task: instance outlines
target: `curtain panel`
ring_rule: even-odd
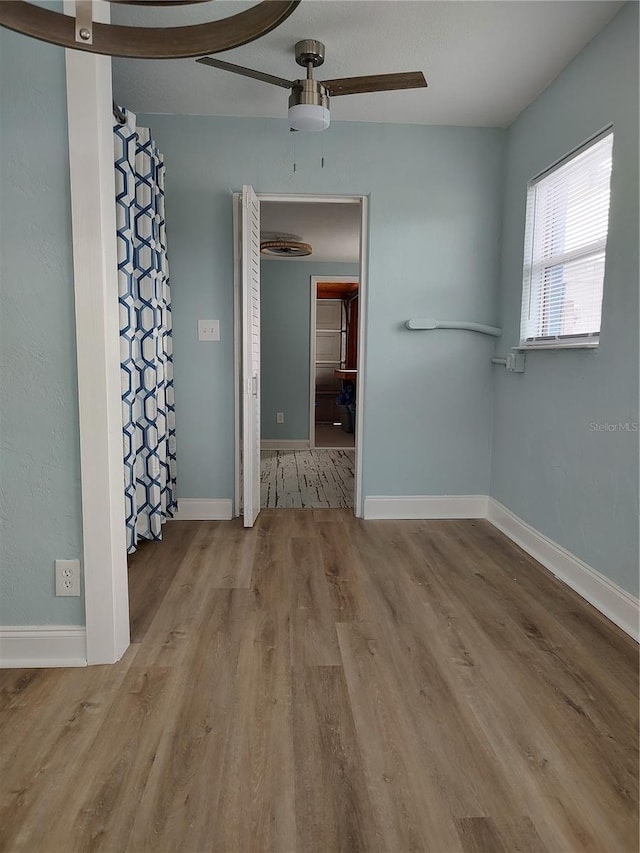
[[[128,122],[114,127],[118,272],[123,431],[125,512],[127,532],[127,551],[134,552],[139,539],[162,539],[162,526],[176,508],[176,463],[171,306],[164,210],[164,160],[154,143],[148,128],[135,127],[129,112],[123,110]]]

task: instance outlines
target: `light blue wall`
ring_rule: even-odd
[[[491,341],[473,333],[407,333],[401,323],[411,316],[497,321],[505,133],[478,129],[335,123],[323,137],[296,135],[298,172],[292,173],[292,137],[281,120],[154,117],[149,121],[167,157],[169,235],[175,312],[180,494],[191,497],[231,497],[233,485],[232,192],[246,182],[265,192],[370,194],[370,297],[365,398],[364,494],[434,494],[487,493],[491,424],[494,415],[492,494],[523,518],[629,590],[637,591],[637,435],[589,432],[589,423],[638,420],[638,84],[637,5],[630,3],[510,129],[506,164],[501,305],[505,336],[501,349],[518,341],[525,186],[527,179],[611,120],[616,133],[609,256],[600,351],[532,354],[523,377],[495,371],[496,403],[492,409]],[[54,598],[53,560],[81,554],[79,452],[63,50],[0,30],[0,624],[83,624],[83,600]],[[197,344],[197,318],[221,318],[221,344]],[[322,143],[327,167],[319,168]]]
[[[525,375],[507,375],[503,368],[496,368],[496,393],[491,494],[534,527],[634,594],[638,592],[638,434],[630,432],[593,432],[590,423],[638,422],[638,3],[629,3],[521,116],[509,130],[506,167],[501,305],[505,333],[500,348],[518,345],[526,185],[529,179],[609,123],[614,125],[614,155],[607,262],[600,348],[596,351],[528,352]]]
[[[178,457],[178,493],[184,497],[230,497],[233,493],[233,273],[231,192],[250,182],[258,192],[333,194],[370,194],[370,249],[368,329],[364,415],[363,494],[486,494],[489,486],[492,403],[491,340],[478,334],[449,332],[421,333],[407,331],[402,325],[407,318],[423,315],[495,323],[497,312],[504,134],[501,130],[336,122],[323,136],[296,134],[297,171],[293,173],[293,140],[284,120],[201,117],[151,116],[138,119],[151,127],[167,161],[167,217],[173,300]],[[220,344],[199,344],[196,339],[196,318],[219,317],[222,337]],[[325,169],[320,166],[323,145]]]
[[[358,275],[359,264],[320,263],[309,261],[265,261],[261,263],[261,430],[263,439],[294,440],[309,440],[310,328],[310,277],[319,275],[334,276],[340,275],[351,276]],[[276,412],[284,412],[285,424],[276,424]]]
[[[54,559],[80,557],[81,548],[80,474],[68,155],[64,50],[0,29],[0,624],[84,624],[84,607],[81,598],[54,598]]]

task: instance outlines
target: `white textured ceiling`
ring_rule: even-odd
[[[256,41],[216,56],[292,80],[304,74],[293,58],[293,44],[303,38],[316,38],[326,43],[326,62],[316,73],[317,79],[416,70],[424,70],[429,89],[335,97],[331,101],[332,120],[507,127],[624,4],[613,0],[441,0],[305,0],[279,28]],[[284,89],[197,64],[188,59],[162,61],[114,59],[114,92],[117,100],[137,112],[239,116],[286,117],[288,93]],[[255,4],[232,0],[217,0],[184,7],[157,8],[112,4],[114,23],[146,25],[174,25],[224,17]]]
[[[360,205],[348,203],[272,202],[261,202],[261,232],[263,239],[270,234],[294,236],[312,245],[312,255],[301,259],[284,259],[289,263],[307,261],[311,262],[328,261],[347,263],[358,263],[359,256]],[[265,255],[263,260],[270,260]]]

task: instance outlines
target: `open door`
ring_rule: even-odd
[[[356,414],[364,412],[364,386],[366,343],[368,232],[368,196],[306,196],[261,193],[259,199],[250,186],[245,186],[242,193],[233,193],[234,251],[234,409],[236,427],[234,469],[234,516],[243,515],[245,526],[253,526],[260,509],[260,269],[259,259],[260,204],[267,202],[291,202],[357,204],[360,208],[360,266],[357,356],[359,379],[356,385],[355,462],[354,514],[363,518],[362,460],[363,446],[363,417]],[[315,415],[315,410],[309,414],[312,420]],[[315,382],[315,364],[312,377]]]
[[[244,527],[252,527],[260,511],[260,203],[252,187],[244,184],[242,192],[241,237],[242,254],[241,269],[242,317],[242,422],[243,426],[242,485]]]

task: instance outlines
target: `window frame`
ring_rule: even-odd
[[[610,136],[612,148],[612,163],[609,181],[612,186],[614,130],[612,123],[604,128],[528,181],[527,185],[520,326],[518,350],[555,349],[595,349],[599,346],[602,323],[602,309],[597,331],[560,335],[543,335],[525,338],[525,324],[529,315],[532,297],[544,300],[546,287],[534,280],[543,281],[547,269],[578,260],[590,260],[604,254],[603,287],[606,280],[607,262],[607,251],[611,204],[611,191],[609,195],[609,205],[607,213],[607,233],[605,237],[568,252],[561,252],[549,258],[543,258],[533,261],[536,248],[536,235],[535,231],[537,192],[538,185],[593,146]]]

